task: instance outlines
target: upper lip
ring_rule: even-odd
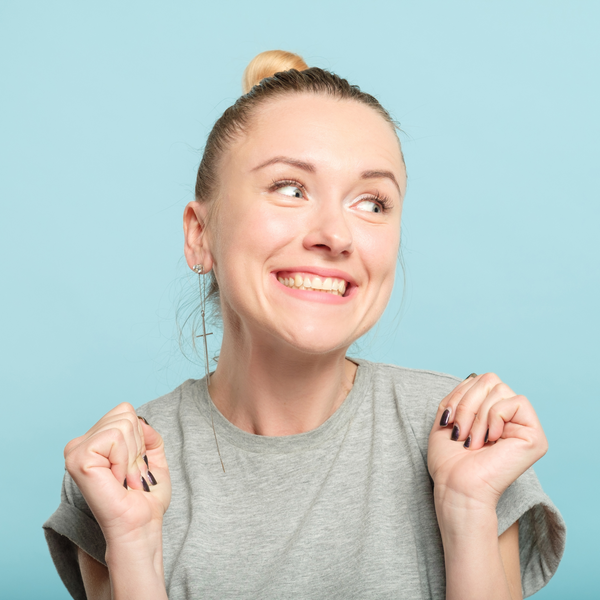
[[[328,277],[342,279],[353,286],[357,285],[354,279],[347,273],[341,270],[310,266],[297,266],[279,269],[274,273],[283,272],[288,272],[292,273],[296,272],[309,273],[313,273],[321,277]]]

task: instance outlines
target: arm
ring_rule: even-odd
[[[523,600],[520,564],[519,537],[519,522],[515,521],[504,533],[499,536],[498,541],[500,549],[500,553],[512,600]]]
[[[496,600],[522,600],[519,558],[518,523],[513,524],[499,539],[497,532],[496,506],[504,491],[547,451],[547,442],[536,414],[526,398],[517,395],[494,375],[488,374],[468,378],[441,402],[430,436],[428,448],[428,466],[434,482],[434,502],[445,554],[447,600],[488,598]]]
[[[117,566],[111,570],[90,556],[80,548],[78,548],[78,561],[85,590],[88,600],[109,600],[142,598],[162,600],[167,599],[162,568],[158,574],[153,564],[143,564],[143,561],[139,561],[139,569],[133,567],[134,561],[125,559],[121,561],[115,560]],[[123,568],[118,568],[119,562]]]
[[[470,599],[490,598],[506,600],[522,600],[518,537],[518,521],[499,537],[497,535],[497,526],[495,514],[480,514],[478,519],[468,510],[462,522],[454,520],[454,527],[449,527],[448,519],[442,533],[445,557],[446,579],[446,600],[459,599],[463,600]]]
[[[86,594],[87,600],[112,600],[110,586],[110,580],[108,568],[93,558],[80,548],[78,548],[78,560]]]
[[[106,543],[106,568],[82,550],[78,550],[78,558],[86,595],[93,600],[165,600],[167,596],[164,581],[162,553],[162,528],[163,516],[170,501],[171,486],[162,437],[147,424],[139,420],[132,406],[125,402],[109,412],[86,434],[69,442],[65,449],[65,460],[67,469],[83,495],[102,530]],[[148,470],[150,465],[154,474]]]

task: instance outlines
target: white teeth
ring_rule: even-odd
[[[277,278],[279,282],[289,288],[303,290],[312,290],[324,292],[340,296],[344,295],[347,285],[345,281],[329,277],[325,277],[323,281],[319,276],[314,276],[312,280],[308,277],[304,278],[299,273],[294,276],[284,278],[280,276]]]

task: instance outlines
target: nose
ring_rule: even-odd
[[[348,255],[353,252],[354,246],[352,232],[347,223],[343,207],[332,202],[319,204],[315,209],[311,219],[309,230],[302,243],[306,249],[321,251],[327,255],[332,256]]]

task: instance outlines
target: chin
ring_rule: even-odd
[[[312,328],[301,331],[296,330],[285,335],[281,336],[287,344],[297,351],[309,354],[318,355],[322,355],[348,348],[356,338],[350,335],[343,335],[340,330],[332,331],[331,327],[321,329]]]

